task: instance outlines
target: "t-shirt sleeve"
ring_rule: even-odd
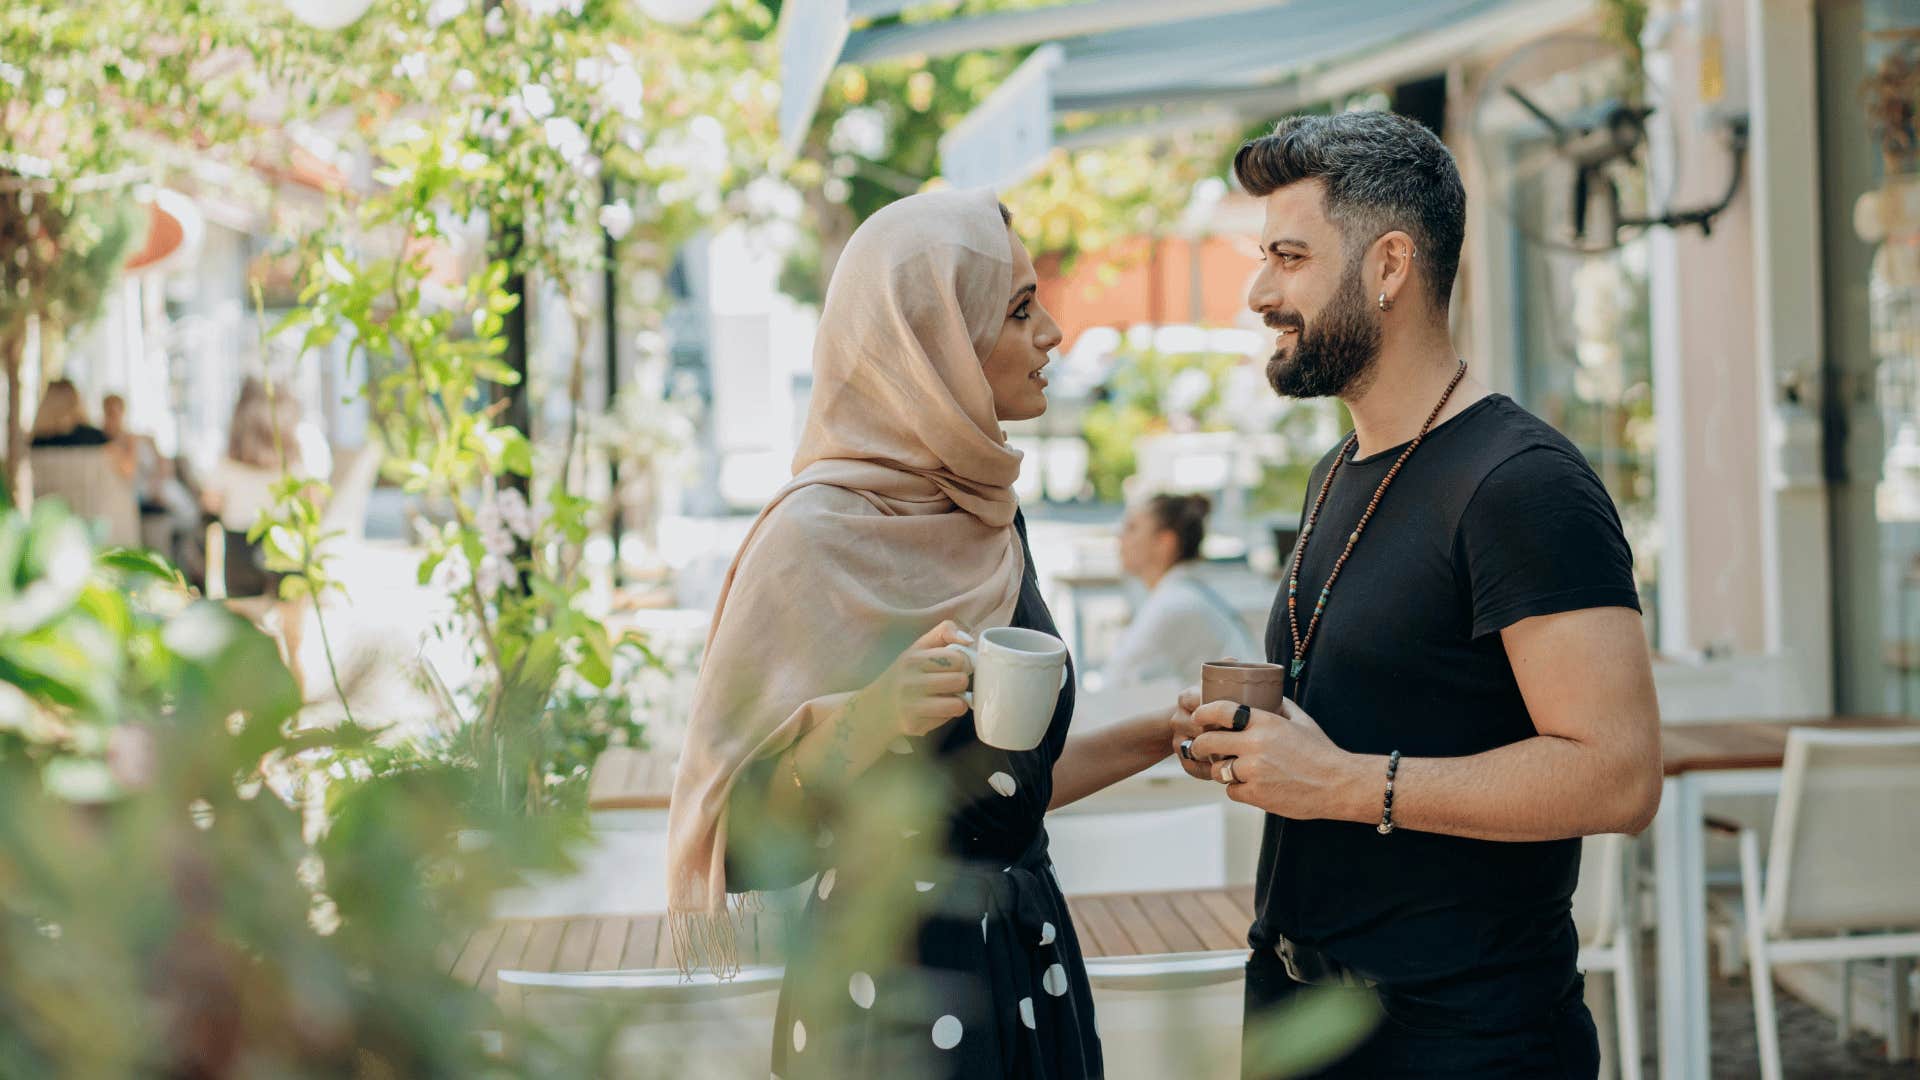
[[[1512,456],[1487,475],[1467,504],[1456,534],[1455,559],[1464,565],[1471,592],[1473,637],[1480,638],[1531,617],[1596,607],[1623,607],[1641,611],[1631,554],[1613,501],[1585,461],[1560,448],[1542,445]]]

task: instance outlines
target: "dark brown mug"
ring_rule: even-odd
[[[1284,696],[1286,669],[1280,665],[1265,663],[1223,660],[1204,663],[1202,672],[1201,685],[1203,703],[1225,700],[1247,705],[1254,709],[1279,714]]]

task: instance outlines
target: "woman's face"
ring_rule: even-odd
[[[999,335],[983,366],[993,397],[997,418],[1003,422],[1030,419],[1044,414],[1047,404],[1044,392],[1047,382],[1041,372],[1051,359],[1049,352],[1061,343],[1061,330],[1037,299],[1037,275],[1031,258],[1018,236],[1008,229],[1013,258],[1013,291],[1007,302]]]
[[[1145,507],[1130,510],[1124,518],[1119,540],[1119,549],[1123,571],[1130,576],[1140,579],[1153,572],[1164,573],[1172,564],[1175,539],[1171,531],[1161,526],[1153,512]]]

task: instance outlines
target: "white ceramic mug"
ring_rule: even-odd
[[[1034,749],[1045,737],[1067,678],[1067,647],[1060,639],[1040,631],[1013,627],[994,627],[981,632],[977,649],[954,644],[947,647],[968,655],[973,667],[973,690],[965,696],[973,708],[977,735],[983,743],[1013,752]]]

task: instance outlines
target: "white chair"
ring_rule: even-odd
[[[1771,845],[1763,868],[1758,833],[1743,829],[1740,839],[1744,909],[1762,1073],[1765,1080],[1780,1080],[1782,1065],[1772,973],[1773,965],[1880,958],[1890,960],[1888,1058],[1903,1062],[1913,1054],[1908,974],[1920,949],[1920,788],[1920,730],[1846,731],[1795,729],[1789,735]]]
[[[113,468],[106,446],[46,446],[29,449],[28,461],[35,498],[58,498],[77,516],[90,522],[100,530],[102,543],[112,546],[138,546],[141,542],[140,519],[133,479]]]
[[[503,969],[497,976],[528,1016],[541,1026],[576,1030],[602,1024],[615,1026],[615,1076],[696,1076],[718,1080],[761,1080],[771,1074],[772,1035],[783,968],[775,964],[745,967],[735,978],[724,981],[709,977],[684,978],[677,969],[662,969],[577,973],[547,973]]]
[[[1612,1021],[1615,1037],[1611,1049],[1612,1072],[1624,1080],[1639,1080],[1642,1075],[1638,955],[1630,838],[1616,834],[1588,837],[1583,843],[1580,876],[1571,906],[1580,944],[1576,967],[1590,975],[1603,974],[1610,978],[1613,992]]]
[[[1232,1080],[1239,1076],[1246,949],[1090,959],[1086,962],[1109,1080],[1154,1080],[1174,1076],[1211,1080]]]

